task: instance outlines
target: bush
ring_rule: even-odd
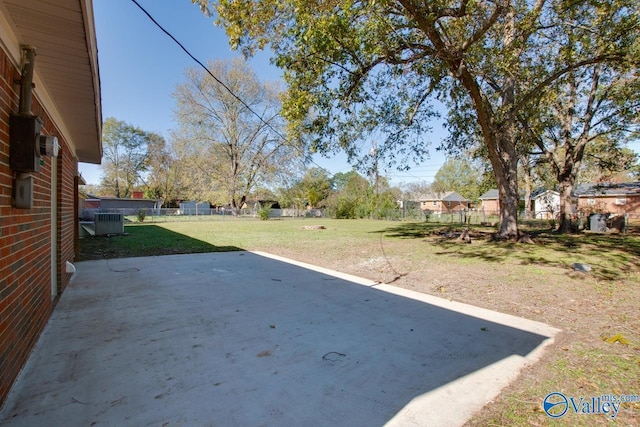
[[[146,212],[144,209],[140,209],[137,213],[137,221],[141,223],[144,222],[144,221],[146,217]]]
[[[262,206],[261,205],[257,211],[258,215],[261,220],[268,220],[270,217],[271,204],[267,204],[267,205]]]

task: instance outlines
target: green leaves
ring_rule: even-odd
[[[201,69],[187,69],[185,82],[177,87],[174,95],[176,99],[176,117],[181,129],[174,131],[178,161],[182,164],[181,175],[185,185],[185,193],[195,200],[206,200],[222,205],[240,209],[249,195],[260,184],[273,185],[280,175],[291,173],[303,151],[303,147],[281,137],[281,130],[284,125],[280,116],[280,102],[277,88],[262,82],[243,60],[228,61],[212,61],[208,63],[209,70],[224,84],[226,88]]]
[[[638,6],[634,0],[574,1],[471,1],[437,0],[425,2],[413,0],[340,1],[286,0],[222,0],[215,3],[219,22],[226,28],[232,46],[248,54],[267,46],[273,51],[276,64],[284,69],[288,90],[283,99],[283,113],[292,136],[308,135],[312,147],[325,154],[343,150],[353,163],[367,166],[367,149],[375,138],[378,144],[378,159],[388,165],[401,166],[409,159],[419,161],[427,154],[429,122],[438,115],[432,100],[438,99],[448,106],[448,124],[451,135],[444,146],[452,153],[481,142],[495,172],[496,184],[501,190],[503,211],[500,234],[516,235],[517,181],[516,177],[518,153],[526,151],[548,126],[558,128],[550,112],[572,80],[583,79],[593,66],[605,64],[610,73],[609,80],[621,75],[635,80],[640,55]],[[588,109],[577,105],[573,115],[582,114]],[[572,125],[563,124],[566,133]]]
[[[443,193],[449,191],[455,191],[464,197],[472,201],[477,199],[481,194],[481,187],[480,189],[481,177],[478,168],[470,162],[463,158],[455,158],[448,159],[436,173],[432,188],[434,192]]]
[[[103,168],[102,186],[108,188],[108,192],[116,197],[130,197],[134,187],[142,183],[143,176],[148,167],[148,154],[147,147],[151,138],[155,138],[154,134],[148,133],[128,123],[110,117],[105,120],[103,127]]]

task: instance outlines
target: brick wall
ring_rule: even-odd
[[[448,213],[457,212],[468,208],[468,202],[460,202],[452,201],[450,202],[438,200],[434,201],[432,199],[428,201],[421,201],[421,210],[438,213]]]
[[[58,193],[57,198],[58,202],[57,227],[57,252],[58,256],[57,263],[58,293],[61,294],[68,284],[72,274],[66,273],[66,261],[73,262],[75,258],[75,242],[77,239],[77,220],[78,216],[77,205],[77,183],[76,179],[78,166],[76,158],[72,156],[70,151],[65,143],[58,157]]]
[[[599,195],[591,197],[587,196],[580,196],[578,199],[578,210],[588,212],[596,212],[616,214],[635,213],[640,213],[640,194],[628,194],[630,195],[611,196]],[[624,204],[621,204],[619,199],[624,200]]]
[[[488,213],[490,212],[492,213],[497,212],[495,213],[499,212],[499,203],[498,199],[486,199],[481,201],[481,209]]]
[[[34,173],[34,200],[33,209],[13,209],[12,204],[13,172],[9,167],[9,115],[18,110],[19,86],[14,84],[14,78],[19,78],[19,71],[11,62],[4,51],[0,48],[0,405],[3,403],[14,381],[28,357],[47,321],[57,300],[52,300],[51,285],[51,200],[51,184],[52,162],[57,162],[57,231],[56,256],[57,286],[59,294],[69,283],[70,275],[64,272],[66,261],[73,261],[75,232],[74,225],[74,179],[77,169],[77,162],[63,137],[38,102],[36,89],[31,111],[43,119],[42,132],[57,136],[61,145],[60,156],[56,158],[45,157],[40,173]]]

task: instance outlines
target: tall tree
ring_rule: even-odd
[[[146,195],[149,198],[161,200],[163,207],[168,202],[173,202],[180,197],[180,164],[176,161],[176,157],[170,144],[160,135],[151,132],[148,141],[148,172],[145,177]]]
[[[569,72],[590,64],[621,58],[615,43],[602,51],[577,54],[545,69],[536,59],[540,47],[551,42],[546,36],[551,28],[564,28],[566,12],[583,2],[569,2],[502,0],[479,2],[444,0],[431,1],[401,0],[321,2],[316,0],[219,1],[191,0],[205,9],[216,10],[219,23],[225,27],[232,46],[248,54],[269,45],[275,53],[275,63],[283,69],[289,90],[283,106],[292,131],[305,131],[314,136],[313,146],[320,151],[331,151],[341,146],[351,156],[374,129],[384,132],[386,138],[377,148],[393,159],[394,154],[413,153],[420,158],[426,148],[421,136],[433,114],[428,101],[433,95],[448,103],[452,112],[448,120],[453,129],[462,123],[473,123],[486,147],[500,194],[500,226],[497,237],[512,238],[517,236],[517,179],[519,114],[538,99],[545,89]],[[587,4],[595,14],[597,5],[592,2]]]
[[[326,170],[319,168],[310,168],[305,174],[300,183],[306,197],[306,200],[309,206],[316,208],[324,201],[328,198],[332,191],[331,184],[331,180],[326,171]]]
[[[108,188],[110,193],[116,197],[130,197],[135,186],[142,184],[142,177],[147,168],[148,153],[147,146],[151,135],[143,130],[128,123],[110,117],[105,120],[103,127],[103,158],[102,169],[103,173],[101,186]]]
[[[256,75],[243,60],[236,59],[231,61],[212,61],[207,64],[211,74],[200,69],[188,69],[185,73],[186,81],[177,86],[174,96],[176,100],[176,116],[181,128],[176,133],[178,141],[176,145],[184,166],[182,172],[190,183],[193,194],[209,198],[221,193],[226,203],[235,210],[243,205],[251,191],[259,184],[272,181],[280,174],[292,170],[299,155],[299,149],[280,136],[282,121],[279,114],[280,110],[279,94],[274,87],[259,81]],[[226,86],[226,88],[213,78],[211,73]]]
[[[327,206],[328,212],[337,218],[342,219],[364,218],[369,216],[371,212],[371,206],[374,194],[374,188],[368,180],[354,170],[346,173],[338,173],[334,175],[334,185],[335,193],[331,195],[327,202]]]
[[[280,196],[281,206],[292,206],[298,209],[308,206],[312,208],[317,208],[321,206],[332,193],[332,182],[325,169],[315,167],[307,170],[303,177],[296,180],[286,188],[281,189]]]

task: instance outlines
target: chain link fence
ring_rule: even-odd
[[[149,208],[145,209],[83,209],[80,216],[81,221],[93,221],[96,213],[121,213],[129,222],[166,222],[245,219],[255,219],[260,218],[259,209],[233,209],[227,208],[193,209],[165,208],[158,209]],[[430,223],[459,224],[490,226],[496,226],[499,222],[499,212],[476,209],[464,210],[447,213],[439,213],[418,209],[383,209],[377,210],[370,214],[367,219],[426,222]],[[332,218],[325,209],[269,209],[269,218]],[[521,210],[518,217],[522,223],[532,223],[554,226],[557,218],[535,218]],[[626,215],[628,225],[640,225],[640,213],[630,213]]]

